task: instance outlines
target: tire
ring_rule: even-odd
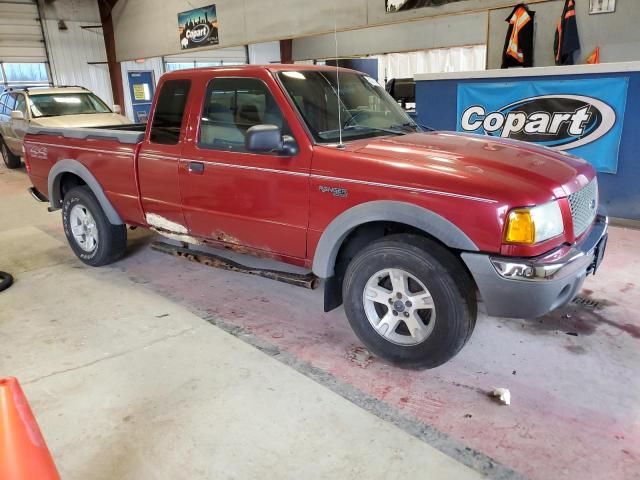
[[[0,138],[0,154],[1,154],[6,167],[9,169],[15,169],[20,167],[21,163],[21,158],[13,154],[10,150],[6,144],[3,139]]]
[[[417,235],[400,234],[389,236],[374,242],[361,251],[349,264],[346,271],[343,286],[344,305],[348,320],[356,335],[372,353],[395,365],[405,368],[418,369],[434,368],[450,360],[464,347],[474,328],[477,312],[475,285],[457,257],[445,248],[433,241]]]
[[[70,190],[65,194],[62,209],[62,216],[64,231],[71,248],[79,259],[86,264],[95,267],[106,265],[112,263],[122,257],[126,251],[127,234],[125,225],[112,225],[92,192],[87,186],[79,186]]]
[[[13,276],[8,273],[0,271],[0,292],[1,292],[9,288],[13,283]]]

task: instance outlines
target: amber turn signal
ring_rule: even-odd
[[[535,244],[535,225],[530,210],[522,210],[514,210],[509,213],[505,235],[505,241],[509,243],[524,244]]]

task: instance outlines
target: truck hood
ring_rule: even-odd
[[[575,156],[527,143],[478,135],[449,132],[415,133],[400,136],[361,140],[350,143],[348,148],[360,154],[393,159],[405,172],[404,178],[414,178],[421,184],[436,188],[443,188],[493,199],[522,197],[522,205],[540,203],[567,196],[585,186],[595,175],[593,168],[585,161]]]
[[[95,114],[88,114],[68,115],[47,117],[35,118],[31,120],[31,125],[37,126],[59,128],[72,128],[95,127],[122,125],[132,123],[125,117],[115,113],[97,113]]]

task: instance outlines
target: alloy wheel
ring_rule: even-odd
[[[407,271],[396,268],[388,268],[380,271],[371,276],[367,282],[363,294],[363,302],[366,316],[374,330],[385,339],[395,344],[406,346],[418,345],[426,340],[433,331],[436,319],[436,310],[433,298],[423,282]]]
[[[70,227],[75,241],[84,252],[92,252],[97,247],[98,241],[98,231],[96,222],[90,211],[83,204],[76,204],[71,210],[69,218]]]

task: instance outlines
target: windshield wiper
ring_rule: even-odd
[[[402,135],[407,133],[407,131],[398,129],[390,128],[395,126],[394,124],[389,128],[373,127],[362,125],[350,125],[342,129],[346,131],[351,130],[364,130],[382,132],[397,135]],[[397,126],[402,127],[401,124]]]
[[[375,132],[381,132],[394,135],[405,135],[408,131],[388,128],[371,127],[362,125],[351,125],[342,129],[342,131],[350,131],[354,130],[358,131]],[[322,137],[326,136],[330,134],[337,134],[339,130],[335,129],[336,130],[330,130],[319,132],[318,131],[318,135]]]
[[[393,127],[401,127],[406,129],[410,128],[415,132],[419,132],[418,128],[420,128],[426,131],[435,131],[435,129],[431,127],[420,124],[416,122],[410,121],[412,122],[406,122],[402,124],[394,125],[390,126]]]

